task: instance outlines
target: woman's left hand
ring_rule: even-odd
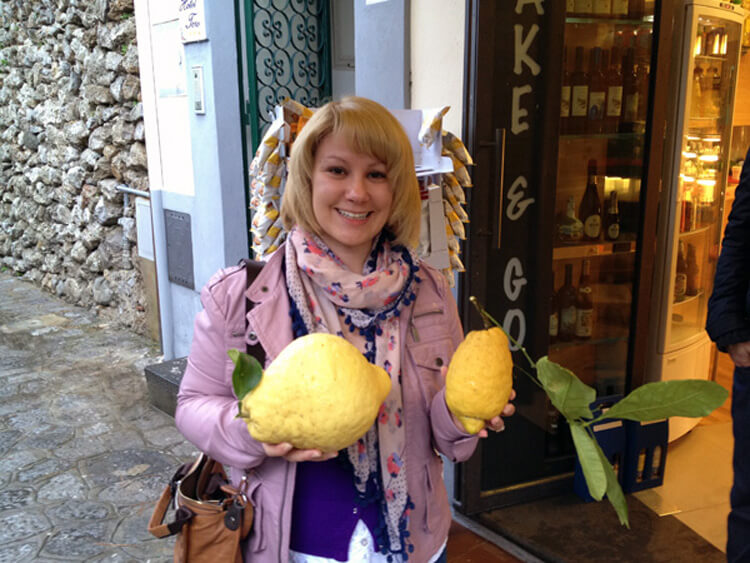
[[[516,396],[516,392],[512,388],[508,403],[507,403],[499,414],[488,421],[486,427],[478,432],[477,435],[481,438],[486,438],[488,435],[488,429],[499,433],[505,429],[505,424],[502,417],[507,417],[513,415],[515,412],[515,407],[511,402]],[[463,429],[464,427],[451,411],[451,416],[454,422],[459,428]],[[447,374],[447,366],[443,366],[441,369],[441,374],[444,381]]]
[[[502,432],[505,428],[505,424],[502,417],[507,417],[513,415],[515,412],[515,407],[511,402],[516,396],[515,390],[513,389],[510,394],[509,401],[502,410],[500,414],[489,420],[486,428],[481,430],[477,435],[481,438],[487,438],[489,429],[495,432]]]

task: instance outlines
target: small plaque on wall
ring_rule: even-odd
[[[193,269],[191,223],[190,214],[164,209],[165,221],[167,256],[168,279],[172,282],[190,289],[195,289]]]
[[[188,43],[202,41],[207,39],[205,20],[204,0],[180,0],[179,5],[179,18],[182,43]]]

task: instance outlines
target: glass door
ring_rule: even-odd
[[[596,388],[598,396],[623,394],[625,390],[636,272],[636,259],[649,102],[654,19],[653,6],[635,2],[593,2],[569,2],[565,26],[564,67],[561,101],[561,120],[555,201],[555,224],[551,270],[553,294],[550,303],[549,358],[574,371],[585,383]],[[566,431],[563,418],[551,416],[555,431],[548,432],[548,441],[564,444],[549,450],[569,450],[570,442],[555,435]]]
[[[651,69],[668,61],[658,32],[672,24],[673,11],[660,9],[654,20],[654,2],[553,2],[541,4],[478,0],[469,2],[466,139],[476,162],[468,207],[471,219],[466,243],[467,273],[459,288],[465,331],[482,327],[468,297],[474,296],[535,359],[546,355],[574,371],[603,395],[620,393],[634,381],[643,379],[637,370],[645,358],[643,332],[631,330],[649,303],[643,285],[650,282],[649,267],[653,262],[653,250],[642,252],[644,237],[654,240],[656,193],[648,187],[660,178],[661,154],[652,159],[649,147],[663,135],[651,124],[666,110],[665,74]],[[508,420],[505,431],[482,440],[473,458],[456,468],[457,508],[465,514],[571,491],[575,460],[569,430],[542,390],[522,372],[528,364],[520,352],[514,351],[517,414]]]
[[[671,305],[664,351],[668,352],[689,344],[703,335],[708,297],[710,296],[721,234],[722,205],[727,184],[733,103],[742,28],[741,23],[730,21],[712,11],[696,7],[691,21],[687,62],[687,78],[683,125],[677,144],[679,148],[676,201],[674,211],[674,234],[672,248],[672,274],[668,301]]]

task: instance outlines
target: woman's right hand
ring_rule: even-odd
[[[283,442],[278,444],[272,444],[262,443],[263,449],[268,457],[283,457],[286,461],[293,462],[316,461],[325,461],[333,458],[337,456],[339,452],[323,452],[317,449],[296,449],[289,443]]]

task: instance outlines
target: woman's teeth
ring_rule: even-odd
[[[362,220],[368,217],[369,212],[361,213],[354,213],[338,209],[337,208],[338,213],[346,218],[358,220]]]

